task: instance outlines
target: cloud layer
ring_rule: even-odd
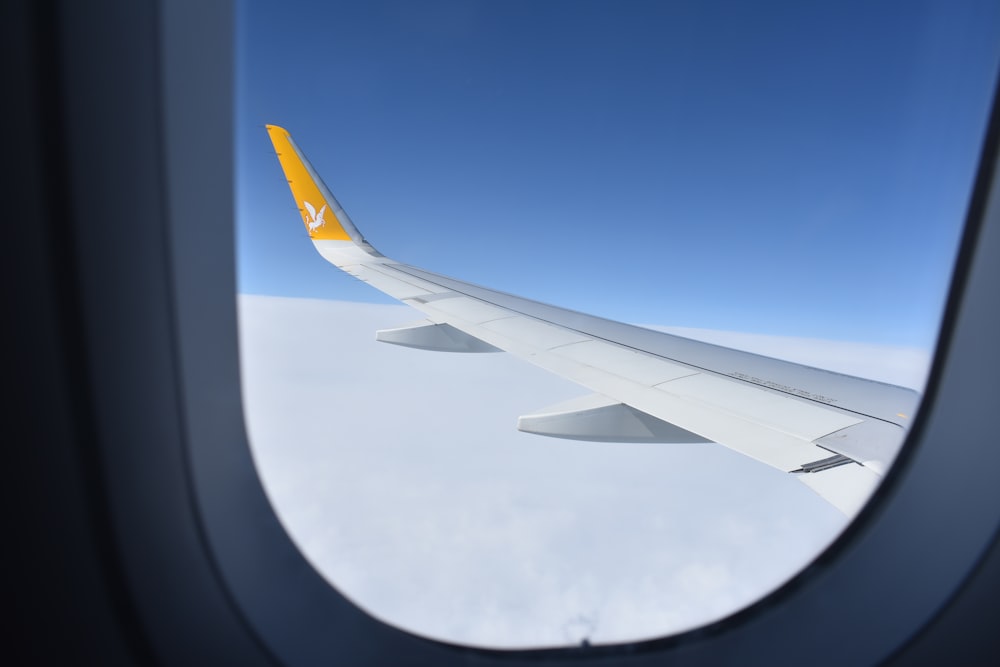
[[[810,562],[844,528],[844,517],[795,479],[713,444],[648,445],[574,442],[522,434],[514,429],[518,415],[588,392],[504,354],[464,355],[425,352],[376,343],[372,332],[417,319],[408,307],[242,295],[239,300],[245,410],[253,454],[268,495],[289,534],[315,568],[342,593],[379,619],[425,636],[480,646],[528,647],[627,641],[665,635],[724,617],[767,594]],[[902,370],[883,363],[880,378],[920,385],[919,352],[902,352]],[[859,345],[845,363],[853,364],[867,348],[866,369],[893,356]],[[808,344],[800,340],[795,352],[808,357]],[[775,344],[751,338],[745,347]],[[831,359],[828,345],[818,356]]]

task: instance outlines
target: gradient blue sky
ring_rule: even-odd
[[[237,177],[239,289],[245,293],[383,302],[391,300],[322,261],[306,237],[263,126],[270,122],[287,128],[370,241],[390,257],[437,272],[536,299],[624,321],[921,346],[932,345],[961,226],[998,62],[999,3],[838,2],[462,2],[238,2]]]

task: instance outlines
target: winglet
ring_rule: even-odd
[[[310,238],[315,241],[352,241],[357,244],[370,248],[347,215],[284,128],[274,125],[265,125]]]

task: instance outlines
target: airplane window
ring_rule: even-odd
[[[869,465],[879,480],[886,470],[830,438],[862,423],[904,431],[925,380],[975,170],[998,64],[996,3],[775,3],[506,2],[242,3],[238,5],[237,200],[241,361],[248,435],[265,491],[294,542],[329,583],[375,617],[419,635],[471,645],[507,648],[624,642],[672,634],[725,617],[763,597],[796,575],[841,533],[853,515],[805,479]],[[611,437],[549,437],[517,430],[517,418],[599,390],[508,354],[454,354],[379,343],[373,332],[409,325],[424,316],[382,293],[384,274],[344,273],[314,250],[307,229],[345,218],[335,206],[299,206],[286,160],[301,150],[371,245],[394,261],[529,299],[759,355],[730,357],[707,345],[670,360],[689,380],[675,410],[717,410],[657,442],[631,441],[619,420],[634,419],[655,432],[664,422],[616,395]],[[573,319],[571,339],[541,328],[551,310],[528,312],[533,342],[550,335],[560,363],[594,368],[594,357],[567,351],[586,343],[621,374],[620,355],[648,352],[647,342],[621,343],[598,321]],[[865,392],[844,399],[795,384],[799,367],[785,366],[776,380],[756,369],[774,358],[877,381],[862,385],[915,397],[910,407],[876,415]],[[784,437],[798,437],[821,452],[783,470],[759,460]],[[420,270],[407,276],[412,306],[459,301],[454,283],[432,290]],[[756,439],[752,456],[713,442],[716,434]],[[474,322],[502,342],[509,313]],[[752,362],[752,368],[706,367],[720,358]],[[649,360],[629,367],[636,377],[655,372]],[[578,403],[568,413],[609,414]],[[481,292],[464,292],[466,301],[483,304]]]

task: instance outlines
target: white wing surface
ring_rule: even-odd
[[[519,418],[518,429],[543,435],[594,441],[639,442],[714,442],[793,475],[850,517],[861,508],[895,457],[920,398],[917,392],[901,387],[832,372],[583,314],[467,283],[392,260],[378,253],[362,236],[284,129],[268,124],[267,129],[311,239],[322,256],[337,267],[423,313],[427,320],[405,327],[377,332],[378,340],[425,349],[460,352],[505,351],[588,388],[593,394]],[[312,225],[314,206],[326,205],[328,212],[323,226]]]

